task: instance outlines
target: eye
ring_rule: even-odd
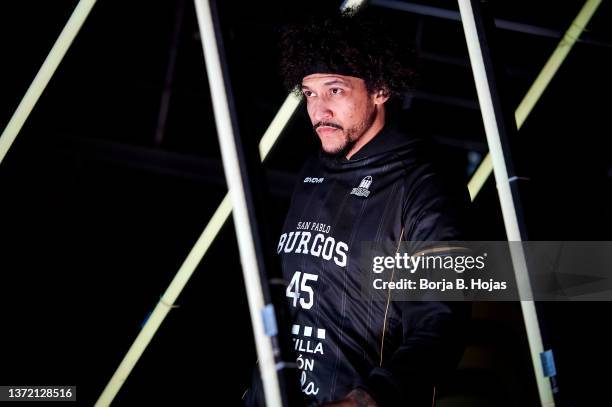
[[[343,89],[339,88],[331,88],[330,91],[331,94],[334,95],[338,95],[343,93]]]
[[[314,92],[313,92],[309,90],[302,90],[303,95],[308,98],[309,97],[315,96]]]

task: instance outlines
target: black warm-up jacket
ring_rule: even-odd
[[[300,371],[300,382],[308,406],[341,399],[354,388],[361,388],[371,394],[381,407],[431,405],[435,385],[454,369],[463,352],[465,326],[469,317],[469,305],[461,303],[393,301],[389,304],[369,298],[362,293],[359,262],[362,242],[429,241],[464,240],[469,227],[467,214],[469,200],[465,186],[444,175],[434,163],[434,151],[427,142],[387,126],[350,159],[329,157],[320,153],[308,160],[300,173],[283,229],[276,248],[281,260],[284,277],[288,283],[287,300],[293,316],[291,334]],[[253,385],[246,398],[248,406],[262,404],[261,386],[256,373]]]

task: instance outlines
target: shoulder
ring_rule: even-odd
[[[431,143],[423,142],[418,158],[408,163],[405,168],[404,185],[404,192],[402,206],[402,220],[405,227],[407,240],[453,240],[463,238],[466,234],[467,224],[469,220],[469,211],[470,201],[466,181],[462,173],[462,168],[452,168],[440,162],[435,155],[435,148]]]

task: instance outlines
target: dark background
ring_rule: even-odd
[[[193,2],[106,1],[97,4],[0,167],[0,385],[77,385],[79,405],[93,404],[226,192]],[[514,141],[516,167],[531,180],[521,186],[530,240],[610,240],[612,193],[612,163],[609,116],[612,58],[611,6],[605,1]],[[210,405],[215,398],[222,405],[239,405],[256,359],[233,226],[229,221],[177,301],[179,308],[172,310],[115,400],[115,405]],[[487,149],[461,24],[457,21],[394,8],[422,4],[456,11],[456,3],[446,1],[390,2],[371,5],[369,11],[388,19],[388,27],[420,55],[418,87],[406,95],[402,115],[414,133],[436,139],[446,165],[465,174],[465,182]],[[276,46],[279,28],[287,22],[335,12],[340,2],[322,0],[305,2],[285,1],[243,2],[223,0],[218,5],[242,137],[255,142],[261,136],[287,94],[278,75]],[[475,305],[468,349],[456,375],[440,395],[439,406],[537,406],[535,387],[519,306],[513,303]],[[610,360],[609,303],[540,304],[543,326],[555,352],[560,388],[567,405],[599,405],[608,398],[605,367]],[[1,84],[0,127],[4,128],[77,2],[24,0],[0,3]],[[503,0],[493,1],[495,17],[541,28],[546,36],[497,28],[495,48],[503,68],[507,104],[515,108],[584,2]],[[306,156],[317,149],[317,141],[300,110],[265,164],[269,182],[269,235],[278,236],[296,174]],[[491,239],[506,239],[495,186],[491,178],[474,203],[479,221],[473,226]],[[160,103],[164,91],[169,98],[167,121],[159,125]]]

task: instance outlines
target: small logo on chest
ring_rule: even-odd
[[[306,183],[310,183],[319,184],[323,182],[324,180],[324,178],[310,177],[306,177],[303,182]]]
[[[368,197],[371,191],[370,192],[369,188],[372,182],[372,177],[370,176],[365,176],[361,181],[358,187],[352,189],[351,194],[358,196],[364,197]]]

